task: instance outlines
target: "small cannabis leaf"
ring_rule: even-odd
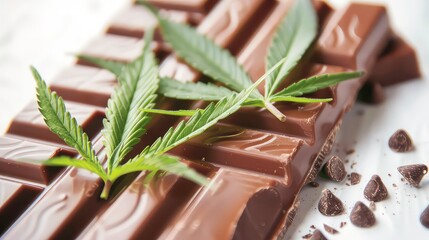
[[[297,64],[316,37],[318,24],[317,21],[317,16],[310,0],[298,0],[294,5],[279,26],[273,38],[266,61],[266,69],[270,68],[278,62],[281,58],[287,57],[287,61],[272,75],[268,77],[265,83],[265,99],[269,99],[274,93],[285,78]]]
[[[81,167],[93,172],[100,176],[103,180],[107,180],[107,176],[96,155],[88,138],[87,134],[83,132],[82,127],[78,125],[76,119],[71,116],[70,112],[68,112],[61,97],[58,97],[55,92],[51,92],[35,68],[31,66],[31,70],[36,81],[36,90],[39,109],[49,129],[64,141],[68,145],[76,149],[82,158],[77,164]],[[61,159],[55,158],[47,161],[46,163],[52,161],[60,165]],[[65,163],[65,159],[61,162]],[[68,164],[63,164],[63,166]]]
[[[286,88],[270,97],[270,101],[283,101],[280,99],[287,97],[298,97],[308,93],[311,93],[316,91],[339,83],[346,80],[361,77],[363,74],[363,72],[358,71],[356,72],[348,72],[333,74],[325,74],[311,77],[292,84]]]

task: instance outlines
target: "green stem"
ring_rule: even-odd
[[[265,101],[264,104],[266,109],[269,111],[277,118],[281,121],[284,122],[286,121],[286,116],[282,113],[271,103],[267,101]]]
[[[110,191],[112,184],[112,182],[108,180],[105,183],[103,190],[100,197],[101,197],[101,198],[106,200],[109,196]]]

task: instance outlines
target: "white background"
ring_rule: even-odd
[[[311,224],[323,230],[324,222],[340,231],[337,235],[324,234],[330,239],[408,239],[412,238],[429,239],[429,230],[422,227],[419,221],[420,212],[429,204],[429,175],[424,179],[420,189],[413,188],[400,181],[401,177],[395,168],[401,165],[420,163],[428,164],[429,148],[429,82],[427,77],[429,72],[429,0],[374,0],[369,2],[384,2],[388,7],[391,20],[396,30],[415,46],[418,51],[421,67],[424,77],[422,79],[386,88],[387,99],[383,104],[376,106],[357,104],[346,117],[340,132],[336,149],[341,153],[348,149],[355,149],[355,153],[347,156],[349,163],[346,168],[351,172],[351,163],[355,162],[353,171],[363,174],[361,183],[355,186],[347,186],[343,183],[333,183],[319,178],[320,187],[316,188],[305,188],[301,196],[301,205],[294,223],[287,235],[288,239],[300,239],[310,231]],[[30,100],[34,98],[34,84],[28,66],[35,65],[48,82],[62,68],[71,64],[74,60],[71,54],[77,52],[93,37],[102,33],[109,19],[129,4],[129,0],[0,0],[0,132],[4,132],[13,116]],[[375,173],[379,174],[387,186],[390,195],[388,199],[376,204],[377,225],[369,229],[360,229],[352,225],[348,219],[351,209],[356,201],[360,200],[368,204],[361,193],[367,181]],[[317,202],[324,187],[328,188],[344,202],[348,213],[338,217],[324,217],[317,210]],[[403,154],[393,153],[387,146],[388,137],[398,128],[405,128],[413,138],[416,148],[414,152]],[[330,0],[335,6],[344,6],[348,1],[343,0]],[[342,221],[348,222],[341,230],[339,226]],[[392,187],[393,182],[399,187]]]

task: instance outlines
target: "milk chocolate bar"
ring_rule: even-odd
[[[413,47],[408,44],[405,40],[398,36],[394,36],[389,42],[388,46],[384,50],[381,55],[378,59],[376,64],[374,68],[369,77],[369,81],[373,82],[378,83],[383,86],[388,86],[394,84],[403,82],[408,80],[420,78],[421,74],[419,68],[416,52],[414,51]]]
[[[49,176],[44,170],[56,170],[36,164],[27,166],[16,160],[36,157],[39,152],[41,158],[62,154],[66,148],[62,142],[49,132],[38,113],[34,103],[22,111],[13,122],[7,136],[0,141],[0,164],[12,164],[27,169],[26,173],[2,168],[0,183],[0,188],[10,189],[2,198],[7,200],[0,205],[1,222],[0,231],[5,239],[47,238],[80,239],[112,238],[155,239],[263,239],[283,237],[292,220],[298,205],[296,198],[301,188],[315,177],[331,148],[344,114],[353,104],[357,93],[367,77],[351,80],[310,95],[310,97],[330,97],[334,100],[329,103],[301,104],[283,103],[275,105],[288,117],[284,124],[262,109],[243,109],[196,138],[174,149],[170,153],[186,159],[185,163],[211,180],[209,186],[201,186],[171,174],[157,176],[147,185],[142,184],[147,173],[127,175],[115,184],[110,198],[104,201],[99,198],[103,181],[87,171],[69,168]],[[229,49],[254,79],[263,74],[265,64],[263,60],[276,26],[292,6],[290,1],[200,0],[193,1],[151,0],[156,5],[183,13],[183,21],[193,23],[192,16],[203,18],[197,29],[220,45]],[[352,4],[331,16],[332,9],[322,1],[313,1],[319,17],[321,34],[314,51],[310,51],[299,68],[287,82],[289,84],[302,78],[319,74],[361,69],[371,73],[378,57],[386,46],[391,33],[384,8],[366,4]],[[100,131],[103,114],[100,108],[104,106],[116,82],[115,76],[84,61],[60,73],[50,86],[67,100],[66,104],[90,136],[100,159],[105,161]],[[134,17],[126,19],[122,14],[113,20],[107,34],[97,39],[83,50],[85,54],[121,62],[129,62],[141,53],[142,42],[139,38],[149,26],[156,26],[153,18],[145,15],[146,23],[135,23]],[[175,57],[159,36],[152,44],[161,63],[160,74],[173,77],[181,81],[204,81],[200,74]],[[166,116],[157,116],[148,127],[148,132],[132,153],[138,153],[177,120]],[[157,108],[170,109],[186,108],[190,103],[161,98]],[[133,5],[127,12],[141,13],[142,8]]]

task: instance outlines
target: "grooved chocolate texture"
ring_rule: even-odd
[[[343,9],[335,11],[323,1],[313,1],[318,16],[320,35],[299,65],[284,82],[284,87],[305,77],[354,70],[363,70],[367,72],[364,77],[344,82],[337,86],[321,90],[307,96],[333,98],[333,102],[308,104],[280,103],[275,105],[287,118],[286,122],[280,122],[264,109],[244,108],[202,134],[169,152],[180,157],[184,163],[210,179],[209,186],[201,186],[173,174],[159,174],[146,185],[142,182],[148,172],[121,177],[112,188],[111,198],[102,201],[99,196],[103,186],[99,177],[86,171],[72,168],[59,169],[40,165],[40,161],[63,154],[77,157],[77,153],[68,147],[47,128],[34,102],[21,111],[13,120],[6,136],[0,138],[0,232],[2,239],[186,239],[263,239],[282,238],[292,221],[298,207],[297,197],[302,187],[316,176],[329,152],[344,115],[353,105],[357,92],[368,77],[382,86],[402,81],[416,75],[417,61],[410,61],[410,73],[398,80],[385,79],[383,74],[391,74],[389,67],[379,67],[376,72],[374,65],[392,65],[407,60],[412,53],[395,54],[406,45],[392,36],[385,8],[376,5],[352,4]],[[148,0],[161,9],[161,14],[175,21],[196,25],[197,30],[234,54],[254,81],[265,72],[265,58],[273,35],[278,25],[291,8],[293,1],[257,0]],[[63,70],[53,80],[50,87],[66,100],[66,105],[91,138],[96,153],[104,165],[106,159],[100,133],[104,109],[117,81],[114,75],[80,59],[77,64]],[[158,26],[156,19],[141,6],[134,4],[118,14],[111,22],[105,34],[93,40],[82,50],[83,54],[124,63],[130,62],[140,54],[143,44],[142,37],[149,28]],[[160,74],[185,82],[208,81],[206,77],[180,60],[163,40],[158,29],[151,45],[160,63]],[[178,121],[172,116],[154,116],[142,140],[131,152],[130,157],[138,153]],[[187,108],[200,104],[159,97],[156,108],[173,110]]]

